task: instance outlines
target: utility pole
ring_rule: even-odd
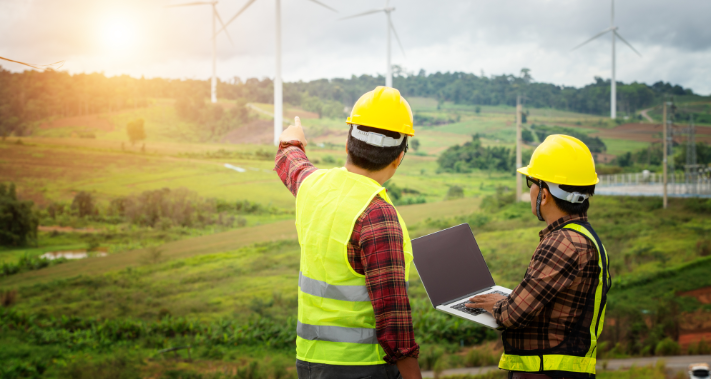
[[[666,209],[668,205],[667,182],[667,158],[668,160],[667,151],[667,131],[668,127],[667,112],[667,105],[669,104],[665,98],[663,108],[663,208]]]
[[[516,115],[516,167],[517,169],[522,167],[522,153],[521,149],[522,135],[522,112],[521,97],[520,95],[517,96]],[[516,202],[521,201],[522,195],[522,176],[519,172],[516,175]]]

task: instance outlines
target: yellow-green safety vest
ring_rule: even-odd
[[[384,188],[370,178],[349,172],[344,167],[325,170],[318,170],[308,176],[301,184],[296,198],[296,224],[301,252],[298,298],[297,347],[297,359],[308,362],[338,365],[373,365],[386,363],[383,359],[385,354],[376,337],[376,323],[364,276],[354,271],[348,260],[347,248],[355,223],[376,195],[380,195],[386,202],[392,204]],[[411,241],[405,224],[398,212],[398,219],[404,236],[405,281],[409,279],[410,265],[413,259]]]
[[[609,259],[605,248],[596,233],[588,223],[576,222],[570,222],[562,227],[578,232],[594,243],[598,254],[600,270],[598,285],[595,289],[594,298],[588,301],[594,301],[593,316],[589,331],[590,335],[590,344],[584,354],[576,354],[572,352],[559,349],[534,350],[528,351],[517,350],[515,354],[506,353],[506,349],[499,362],[499,368],[504,370],[524,372],[548,372],[553,371],[578,373],[595,375],[597,342],[602,332],[606,307],[607,294],[612,284],[609,269]],[[586,315],[582,314],[580,319],[584,319]],[[586,305],[585,312],[590,308]]]

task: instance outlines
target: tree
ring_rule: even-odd
[[[522,129],[522,138],[523,142],[527,143],[531,143],[535,141],[534,140],[533,134],[530,130],[526,129]]]
[[[87,192],[81,191],[74,198],[71,207],[72,210],[76,211],[79,217],[84,217],[92,215],[96,213],[93,198],[91,194]]]
[[[410,144],[414,152],[415,150],[415,152],[419,149],[420,143],[418,139],[415,139],[413,138]]]
[[[15,185],[12,183],[8,186],[0,182],[0,245],[5,246],[23,246],[31,242],[37,242],[37,231],[39,224],[39,219],[33,210],[33,202],[29,201],[21,201],[17,199]]]
[[[132,121],[127,124],[127,133],[130,141],[132,145],[135,145],[136,141],[145,140],[146,136],[144,126],[144,119],[137,119]]]

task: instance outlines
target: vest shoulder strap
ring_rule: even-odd
[[[612,281],[611,274],[609,270],[609,258],[606,250],[602,242],[597,234],[589,223],[573,221],[566,224],[561,228],[575,231],[584,236],[594,244],[601,260],[601,266],[603,270],[603,278],[605,278],[605,292],[609,291],[612,286]]]

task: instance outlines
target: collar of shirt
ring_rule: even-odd
[[[539,232],[539,236],[541,240],[546,236],[552,232],[558,229],[563,225],[569,222],[574,221],[578,221],[587,223],[587,214],[575,214],[573,215],[568,215],[560,218],[549,225],[544,229]]]

